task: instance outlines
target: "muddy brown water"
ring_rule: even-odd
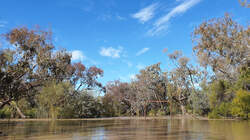
[[[40,139],[49,140],[72,140],[104,140],[108,139],[113,140],[119,140],[117,139],[126,140],[130,139],[143,140],[147,139],[154,140],[159,140],[163,139],[168,140],[250,140],[250,121],[222,120],[201,120],[179,119],[147,120],[139,119],[141,120],[132,119],[118,120],[72,120],[42,121],[0,121],[0,139],[3,140],[13,139],[14,140],[42,140]]]

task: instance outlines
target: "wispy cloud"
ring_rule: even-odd
[[[180,4],[171,10],[171,11],[160,18],[154,23],[153,28],[148,31],[147,33],[152,36],[156,35],[165,30],[168,28],[168,24],[171,18],[172,18],[180,14],[183,14],[184,13],[192,7],[200,2],[202,0],[186,0]]]
[[[75,50],[71,52],[72,56],[72,61],[81,61],[86,60],[87,57],[84,55],[82,51],[79,50]]]
[[[201,1],[202,0],[188,0],[184,2],[176,7],[167,14],[156,21],[155,26],[161,26],[161,25],[166,23],[167,22],[173,17],[179,14],[184,13],[189,9]]]
[[[142,49],[136,53],[136,56],[139,56],[147,52],[148,50],[149,52],[149,48],[144,48]]]
[[[158,5],[159,4],[155,3],[153,4],[152,4],[140,10],[136,13],[132,15],[132,17],[138,19],[141,23],[145,23],[146,22],[154,17],[155,11],[158,6]]]
[[[123,47],[119,46],[121,47],[116,48],[118,49],[111,47],[106,47],[108,48],[102,47],[101,50],[99,52],[100,55],[103,56],[114,58],[120,58],[121,55],[123,51]]]

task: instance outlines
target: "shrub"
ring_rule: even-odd
[[[156,116],[157,112],[155,109],[153,109],[149,111],[148,115],[152,117],[152,116]]]
[[[233,100],[232,105],[233,106],[232,109],[232,114],[236,117],[238,117],[249,118],[250,110],[250,92],[245,90],[244,90],[241,89],[236,92],[236,96]]]
[[[4,107],[4,108],[0,110],[0,118],[10,118],[11,114],[11,108],[7,106]]]
[[[231,107],[232,107],[231,103],[227,103],[223,102],[223,104],[222,102],[218,108],[219,114],[220,114],[225,117],[230,117],[231,115]]]
[[[156,115],[159,116],[165,116],[166,114],[167,113],[163,110],[160,109],[158,110]]]
[[[208,118],[211,119],[218,119],[222,117],[220,116],[219,113],[218,109],[214,109],[214,110],[208,113]]]
[[[24,112],[25,116],[29,117],[30,118],[36,118],[37,116],[37,109],[35,108],[31,108],[33,109],[29,109]]]

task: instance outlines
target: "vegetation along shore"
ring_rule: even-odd
[[[190,58],[183,55],[181,51],[175,51],[169,54],[166,48],[163,53],[167,55],[169,62],[175,67],[165,67],[163,72],[160,62],[143,68],[131,82],[111,81],[104,86],[98,80],[103,76],[104,72],[102,69],[95,66],[88,67],[81,62],[72,62],[72,56],[70,52],[65,49],[59,49],[54,45],[52,32],[48,31],[44,31],[39,28],[30,29],[26,27],[20,27],[12,29],[1,36],[3,42],[0,51],[0,118],[6,118],[57,119],[117,117],[128,116],[149,116],[149,117],[181,114],[183,115],[204,116],[212,119],[227,118],[250,118],[250,48],[250,30],[249,26],[243,26],[233,20],[228,13],[224,17],[211,19],[200,24],[192,33],[193,47],[193,51],[197,59],[197,64],[191,63]]]

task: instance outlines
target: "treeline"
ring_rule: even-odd
[[[5,42],[0,51],[0,118],[14,117],[47,118],[75,118],[98,117],[131,116],[141,116],[145,115],[156,116],[178,114],[189,114],[207,116],[211,118],[232,117],[250,118],[250,28],[242,26],[232,20],[230,16],[225,15],[225,17],[210,20],[203,23],[193,31],[192,36],[194,46],[193,51],[196,56],[199,63],[195,64],[191,63],[189,58],[182,55],[181,51],[174,51],[172,54],[165,51],[171,64],[166,72],[162,70],[159,63],[149,66],[141,70],[132,81],[128,83],[117,81],[110,82],[104,87],[98,82],[98,78],[102,76],[104,71],[94,66],[87,68],[83,63],[71,63],[71,54],[64,50],[56,50],[52,40],[52,34],[38,29],[30,30],[26,28],[16,28],[5,34],[2,37]],[[102,96],[93,96],[93,94],[100,93],[105,94]]]
[[[162,71],[159,63],[147,67],[139,72],[131,83],[125,83],[117,81],[110,82],[106,87],[107,92],[103,98],[103,104],[109,112],[108,114],[112,116],[131,115],[148,115],[153,116],[177,114],[186,114],[204,116],[211,118],[236,117],[250,118],[250,29],[249,27],[244,27],[233,21],[230,16],[226,14],[225,17],[210,20],[203,23],[193,31],[192,36],[194,46],[193,51],[198,60],[199,64],[195,64],[191,63],[188,57],[183,56],[179,50],[169,54],[167,53],[172,69],[165,71]]]

